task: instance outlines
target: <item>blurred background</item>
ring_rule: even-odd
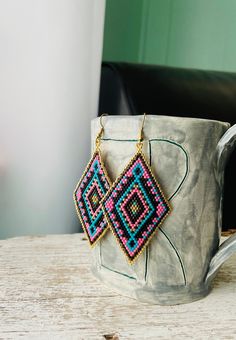
[[[236,10],[236,0],[127,0],[107,0],[105,21],[103,55],[103,60],[116,61],[122,61],[138,63],[166,65],[169,66],[194,68],[225,71],[236,71],[236,49],[235,38],[236,28],[235,24]]]
[[[97,113],[105,6],[105,0],[8,0],[0,0],[0,146],[0,237],[4,238],[18,235],[52,233],[69,233],[78,231],[79,225],[72,197],[73,190],[89,157],[90,149],[90,121]]]
[[[236,0],[133,0],[66,0],[0,0],[0,195],[0,238],[31,234],[56,233],[68,233],[77,232],[80,228],[72,198],[74,188],[90,156],[90,120],[98,114],[99,86],[102,60],[117,61],[228,71],[235,71],[236,67],[235,23],[236,11]]]

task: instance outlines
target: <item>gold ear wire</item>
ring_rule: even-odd
[[[139,133],[138,141],[137,143],[137,147],[138,151],[141,151],[142,147],[144,134],[143,133],[144,124],[146,116],[146,112],[145,114],[144,112],[141,126]]]
[[[100,116],[100,125],[103,130],[104,130],[104,126],[102,122],[102,118],[106,115],[109,115],[106,113],[102,113]]]
[[[101,140],[101,138],[104,132],[104,126],[102,120],[102,119],[105,115],[109,115],[106,113],[102,113],[104,114],[100,115],[100,120],[99,118],[101,128],[96,138],[95,145],[96,143],[96,149],[98,150],[100,146]]]

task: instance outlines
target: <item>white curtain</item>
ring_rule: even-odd
[[[105,4],[105,0],[0,0],[0,238],[30,234],[59,233],[77,232],[79,225],[72,198],[74,188],[90,155],[90,121],[97,113]]]

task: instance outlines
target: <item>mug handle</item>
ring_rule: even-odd
[[[234,234],[225,240],[220,246],[217,252],[213,257],[211,260],[208,271],[205,281],[207,285],[211,285],[210,284],[217,273],[222,264],[232,255],[236,252],[236,233],[234,233]]]
[[[217,145],[216,150],[216,163],[215,165],[217,173],[220,175],[224,172],[225,165],[235,146],[236,142],[236,124],[233,125],[233,126],[229,128],[221,138]]]
[[[217,145],[216,152],[216,156],[215,161],[216,159],[215,168],[217,177],[219,185],[223,185],[224,173],[225,164],[234,148],[236,143],[236,124],[227,130],[220,140]],[[232,255],[236,252],[236,233],[230,237],[225,240],[220,246],[216,254],[212,258],[208,269],[208,273],[206,277],[205,282],[209,285],[217,273],[222,264]]]

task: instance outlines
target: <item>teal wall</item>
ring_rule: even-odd
[[[165,65],[181,67],[187,67],[231,71],[236,71],[236,0],[107,0],[104,39],[104,44],[103,59],[113,61],[122,61]]]
[[[104,40],[103,59],[114,61],[119,61],[121,60],[133,62],[137,62],[137,58],[139,54],[141,30],[142,28],[142,16],[143,0],[107,0],[106,3],[105,28],[104,33]]]

